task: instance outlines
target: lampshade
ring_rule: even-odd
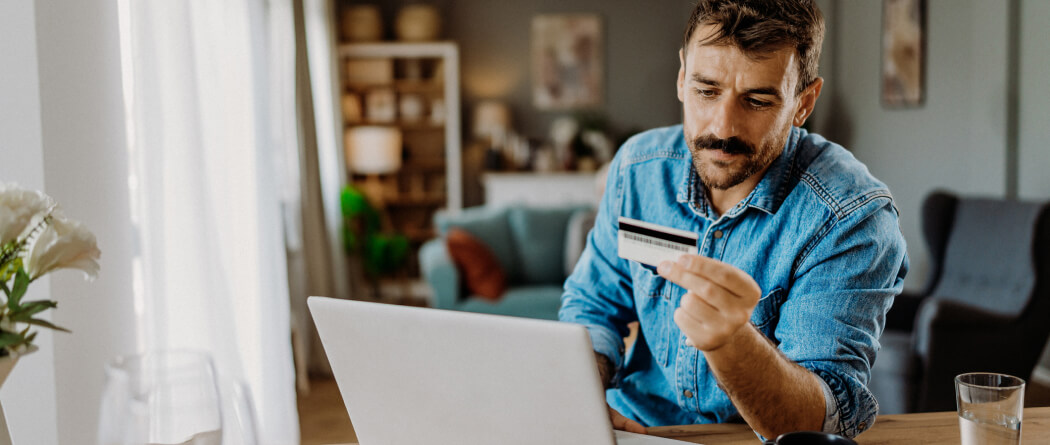
[[[509,132],[511,119],[510,112],[505,103],[497,101],[483,101],[476,106],[473,118],[473,123],[474,135],[478,138],[495,141],[503,137]]]
[[[353,173],[370,174],[377,174],[390,173],[399,169],[401,165],[402,136],[399,128],[390,126],[354,126],[345,131],[345,150],[347,166]]]

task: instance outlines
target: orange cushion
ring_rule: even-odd
[[[483,242],[463,229],[455,228],[450,228],[446,235],[446,240],[448,251],[468,290],[472,293],[491,301],[497,301],[505,291],[507,286],[506,275],[497,258]]]

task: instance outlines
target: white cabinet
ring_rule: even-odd
[[[485,205],[505,206],[515,204],[521,204],[539,207],[551,207],[567,205],[590,205],[597,208],[602,193],[598,188],[596,173],[590,172],[553,172],[551,173],[486,173],[481,177],[485,195]]]

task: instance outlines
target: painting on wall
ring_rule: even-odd
[[[598,14],[544,14],[533,17],[531,34],[533,102],[540,110],[566,110],[597,107],[602,104],[603,78],[603,50],[601,19]]]
[[[921,105],[924,99],[925,65],[925,26],[926,0],[883,0],[882,47],[882,103],[888,107],[913,107]]]

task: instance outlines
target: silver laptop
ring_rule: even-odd
[[[611,445],[681,443],[681,442],[612,430],[588,334],[583,326],[565,323],[343,300],[310,296],[308,304],[359,441],[363,445],[394,444],[458,445],[523,444],[546,444]]]

